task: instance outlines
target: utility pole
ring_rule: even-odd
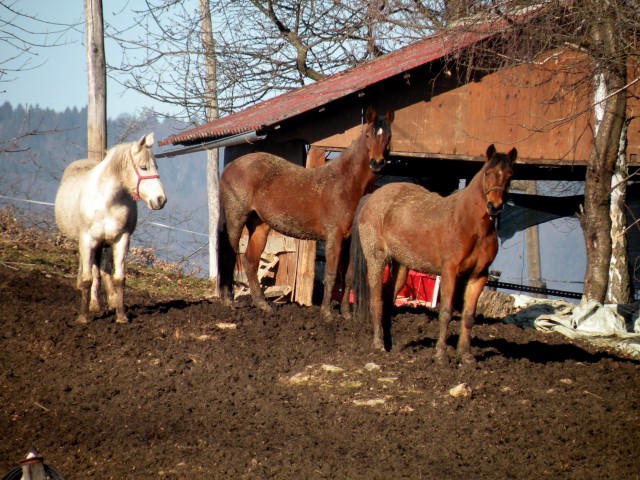
[[[218,297],[218,225],[220,217],[219,192],[219,150],[215,148],[207,151],[207,186],[209,221],[209,276]],[[215,43],[213,37],[212,23],[209,0],[200,0],[201,36],[204,57],[206,90],[204,94],[207,103],[206,110],[206,121],[211,122],[219,117],[217,93],[216,58]]]
[[[88,100],[87,119],[88,159],[100,161],[105,157],[107,141],[106,88],[106,65],[104,45],[104,34],[102,0],[84,0],[85,34],[85,43],[88,79]]]

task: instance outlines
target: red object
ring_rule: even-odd
[[[413,270],[409,270],[407,281],[396,297],[395,306],[423,306],[435,308],[437,304],[440,282],[440,275],[420,273]],[[385,267],[384,282],[388,280],[388,267]],[[354,300],[353,291],[351,291],[349,300],[352,304]],[[340,295],[334,293],[334,300],[340,300]]]
[[[427,274],[409,270],[407,280],[404,286],[398,293],[395,302],[395,306],[424,306],[432,308],[436,308],[440,283],[440,276],[432,274]],[[388,277],[388,266],[385,270],[384,282]]]

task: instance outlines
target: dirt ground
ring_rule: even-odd
[[[639,479],[640,471],[640,363],[563,337],[505,324],[498,319],[478,319],[472,344],[476,365],[439,367],[432,362],[437,328],[434,311],[396,310],[393,317],[394,348],[390,353],[372,352],[370,327],[342,320],[324,321],[317,307],[305,308],[290,304],[278,305],[272,314],[261,313],[242,300],[236,310],[208,300],[186,300],[179,295],[158,297],[146,291],[129,289],[126,297],[133,323],[120,326],[108,313],[86,325],[75,324],[78,299],[71,271],[62,276],[42,273],[37,267],[26,271],[0,258],[1,346],[0,361],[0,476],[9,471],[34,447],[66,479],[574,479]],[[450,389],[466,383],[469,396],[452,396]],[[449,344],[455,345],[458,322],[453,322]]]

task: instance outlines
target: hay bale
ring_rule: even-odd
[[[507,316],[514,313],[518,310],[515,306],[515,301],[512,296],[501,292],[485,289],[481,294],[477,306],[477,314],[482,315],[486,318],[491,318],[501,320]]]

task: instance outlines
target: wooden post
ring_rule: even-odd
[[[87,111],[88,159],[100,161],[104,158],[107,146],[106,83],[106,65],[104,45],[103,20],[102,0],[84,0],[85,30],[85,41],[88,81],[88,107]]]
[[[292,300],[302,305],[308,306],[312,305],[313,288],[315,276],[316,242],[312,240],[298,240],[298,248],[297,265],[292,294]],[[311,147],[307,155],[306,164],[306,168],[314,168],[321,165],[325,162],[325,149]]]
[[[525,237],[527,256],[527,263],[529,283],[530,286],[538,288],[545,288],[546,284],[541,279],[540,247],[539,244],[539,230],[537,224],[526,229],[525,233]],[[533,195],[537,194],[537,189],[535,181],[526,181],[525,184],[525,193]],[[546,295],[540,294],[532,294],[531,296],[535,298],[546,298]]]

